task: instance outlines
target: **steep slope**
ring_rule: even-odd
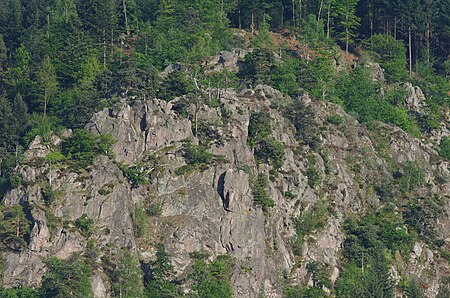
[[[326,274],[334,284],[343,268],[342,250],[346,236],[343,226],[346,219],[390,204],[387,185],[397,188],[404,184],[399,182],[412,162],[420,168],[424,181],[416,187],[408,187],[407,194],[396,204],[402,206],[411,201],[437,201],[439,211],[434,222],[435,238],[445,240],[440,249],[417,239],[410,255],[397,258],[392,263],[390,275],[399,283],[401,275],[418,279],[428,297],[435,297],[448,286],[449,263],[440,255],[449,249],[450,203],[449,163],[428,146],[397,128],[377,123],[370,130],[334,104],[312,100],[305,96],[299,100],[307,107],[311,107],[314,115],[300,135],[314,137],[317,144],[307,146],[285,112],[292,100],[269,86],[259,85],[254,90],[246,89],[239,93],[233,90],[216,90],[218,105],[188,104],[182,97],[171,102],[124,98],[115,107],[96,113],[86,128],[96,133],[110,134],[117,140],[113,147],[115,159],[100,155],[91,167],[79,169],[66,162],[51,164],[45,157],[60,146],[61,138],[55,136],[50,144],[44,144],[38,137],[30,147],[20,173],[25,183],[5,195],[4,206],[21,204],[32,223],[32,229],[24,249],[3,251],[4,266],[3,281],[5,286],[39,286],[46,268],[42,260],[51,254],[65,259],[77,252],[87,257],[90,242],[101,250],[94,260],[93,287],[96,297],[109,297],[110,282],[102,255],[112,255],[126,247],[145,264],[155,259],[155,242],[162,242],[171,257],[177,279],[184,282],[191,269],[191,252],[206,251],[211,261],[220,254],[228,254],[235,260],[231,282],[235,297],[280,297],[286,284],[313,284],[313,278],[306,264],[316,261],[326,265]],[[271,126],[270,138],[282,143],[284,152],[279,170],[271,157],[266,164],[255,158],[255,150],[249,146],[249,126],[253,114],[261,111],[268,114]],[[125,164],[136,164],[139,172],[152,180],[147,186],[131,182],[122,174]],[[255,203],[255,198],[259,195],[255,181],[258,176],[269,178],[261,187],[273,201],[273,206]],[[212,155],[205,161],[195,162],[186,144],[195,149],[208,142]],[[157,208],[156,212],[145,213],[143,231],[136,232],[138,208]],[[85,215],[93,220],[93,227],[88,235],[74,223]],[[308,214],[320,221],[309,228],[301,229]],[[50,184],[54,199],[46,204],[46,187]]]

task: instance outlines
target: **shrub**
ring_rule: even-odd
[[[180,151],[181,151],[186,160],[187,164],[175,170],[176,175],[183,175],[194,171],[199,170],[203,171],[207,169],[211,163],[221,163],[226,161],[225,157],[220,155],[216,155],[212,154],[206,146],[202,145],[194,145],[191,140],[184,141],[184,143]]]
[[[354,112],[358,114],[358,119],[362,122],[370,124],[374,120],[396,125],[415,136],[419,136],[420,132],[417,125],[409,115],[406,109],[392,105],[387,99],[381,97],[380,88],[379,84],[374,82],[368,70],[358,66],[351,74],[343,74],[338,80],[336,87],[336,95],[342,100],[344,108],[348,112]]]
[[[294,254],[300,256],[302,253],[303,240],[305,236],[324,227],[327,222],[327,210],[326,205],[321,204],[310,209],[304,212],[301,217],[297,218],[293,218],[293,222],[295,226],[296,230],[296,237],[295,241],[293,245],[293,250]]]
[[[82,233],[82,234],[87,236],[91,234],[93,228],[94,222],[87,214],[83,214],[82,216],[75,221],[75,225]]]
[[[307,168],[306,175],[308,178],[308,185],[312,188],[313,188],[319,185],[321,181],[321,175],[320,173],[315,166],[311,165]]]
[[[268,113],[262,110],[251,114],[248,130],[248,143],[250,147],[254,149],[254,154],[257,161],[272,165],[276,169],[280,168],[284,161],[285,156],[284,145],[270,136],[272,129],[270,123],[270,117]]]
[[[313,261],[308,263],[307,263],[306,267],[311,276],[313,282],[313,286],[315,287],[322,288],[322,286],[329,288],[331,287],[331,282],[327,276],[327,272],[326,271],[327,267],[324,263],[316,262],[318,261]]]
[[[450,160],[450,137],[447,136],[442,139],[440,144],[439,151],[440,156],[441,156],[449,160]]]
[[[129,166],[125,164],[121,163],[119,167],[122,171],[125,177],[130,181],[131,185],[135,188],[142,185],[147,185],[151,183],[151,178],[150,180],[149,174],[142,163],[139,163],[135,165],[131,165]]]
[[[165,78],[158,93],[158,97],[164,100],[169,101],[177,97],[187,94],[193,90],[192,82],[189,81],[186,73],[182,71],[173,71]]]
[[[280,142],[274,139],[267,138],[259,141],[254,147],[255,151],[255,156],[257,160],[271,165],[276,169],[280,168],[283,164],[285,156],[284,145]]]
[[[406,224],[415,231],[417,232],[421,239],[425,240],[428,244],[439,246],[441,243],[440,239],[437,238],[437,234],[435,228],[438,218],[442,213],[442,207],[435,205],[432,200],[411,200],[404,208],[403,214]]]
[[[200,258],[195,259],[192,268],[193,272],[188,276],[193,282],[192,291],[199,297],[209,297],[214,298],[233,297],[231,283],[231,279],[233,263],[231,257],[227,255],[219,255],[213,262],[209,264],[204,260]]]
[[[46,184],[45,187],[42,188],[42,195],[44,203],[47,206],[49,206],[54,203],[61,193],[58,191],[54,190],[50,184]]]
[[[267,192],[268,182],[267,178],[264,174],[260,173],[255,177],[252,177],[251,186],[254,203],[257,206],[261,207],[264,213],[267,214],[270,208],[275,206],[273,199],[269,196]]]
[[[186,159],[187,163],[191,165],[204,164],[210,164],[213,159],[213,155],[206,147],[194,145],[191,141],[189,141],[184,143],[182,149],[183,155]]]
[[[306,106],[301,99],[296,99],[291,106],[287,107],[285,116],[292,122],[296,130],[296,136],[298,140],[307,145],[313,149],[317,149],[319,145],[319,140],[318,135],[320,134],[318,130],[318,125],[315,119],[315,114],[311,106]]]
[[[50,257],[44,261],[47,267],[47,271],[43,277],[42,282],[42,286],[40,291],[42,297],[93,297],[92,289],[90,280],[91,274],[91,268],[78,256],[73,256],[66,260],[62,260],[55,257]]]
[[[27,244],[25,239],[27,239],[29,235],[31,229],[30,222],[27,218],[24,209],[21,205],[10,206],[6,206],[0,205],[0,242],[7,248],[12,250],[19,251],[24,248],[25,248]]]
[[[287,286],[283,291],[284,297],[289,298],[325,298],[329,297],[326,292],[322,289],[314,287],[289,286]]]
[[[61,152],[62,151],[57,150],[57,151],[52,152],[47,155],[46,158],[46,159],[52,163],[58,163],[64,161],[65,157]]]
[[[129,249],[123,249],[117,256],[117,261],[113,270],[110,271],[111,277],[112,285],[111,289],[114,297],[123,297],[138,298],[143,297],[143,289],[142,273],[140,264],[138,259],[136,255],[132,253]]]
[[[146,209],[146,214],[149,216],[158,216],[162,215],[162,211],[163,205],[162,203],[156,203],[154,204],[150,204]]]
[[[255,50],[249,53],[245,57],[244,62],[240,70],[239,75],[240,77],[249,81],[255,84],[270,84],[271,80],[271,76],[275,69],[276,64],[275,61],[275,55],[271,50],[262,48],[256,48]]]
[[[145,285],[145,297],[151,298],[168,297],[182,297],[181,290],[179,286],[175,282],[170,279],[173,274],[173,266],[163,244],[158,242],[156,245],[157,252],[156,253],[156,260],[149,263],[151,275],[148,278]]]
[[[338,125],[342,124],[344,120],[343,117],[337,114],[332,114],[334,115],[329,115],[327,118],[327,122],[332,123],[330,124]]]
[[[424,172],[417,163],[412,161],[408,161],[405,165],[401,174],[399,181],[400,190],[405,193],[409,193],[413,191],[420,186],[425,182],[425,174]]]
[[[38,292],[37,290],[31,288],[25,287],[21,287],[19,288],[5,288],[0,290],[0,297],[5,298],[37,298],[39,297]]]
[[[95,157],[100,154],[111,155],[111,147],[114,142],[112,136],[108,135],[96,135],[86,130],[78,129],[73,132],[72,136],[63,142],[63,148],[62,152],[67,158],[75,160],[81,163],[82,166],[87,166],[93,163]]]
[[[18,158],[12,154],[8,154],[1,160],[0,167],[0,198],[9,190],[16,187],[20,186],[22,182],[22,177],[15,171],[17,163],[19,163],[20,157]]]
[[[385,69],[386,78],[391,81],[399,81],[407,79],[406,63],[407,65],[406,54],[406,50],[403,41],[397,40],[391,36],[382,34],[374,34],[367,42],[367,48],[374,53],[374,57],[377,62]]]
[[[133,220],[134,232],[135,236],[140,237],[144,236],[145,233],[147,229],[147,224],[146,217],[144,209],[140,207],[136,207],[135,210]]]

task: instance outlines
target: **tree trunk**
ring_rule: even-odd
[[[44,107],[43,112],[44,116],[46,115],[47,105],[48,98],[48,94],[47,87],[45,87],[44,96]]]
[[[105,69],[106,67],[106,53],[107,49],[106,44],[106,30],[103,30],[103,65]]]
[[[50,28],[50,16],[51,15],[47,14],[47,37],[49,40],[50,36],[50,32],[49,34]]]
[[[125,0],[123,0],[123,9],[124,15],[125,27],[127,35],[128,37],[130,34],[130,30],[128,25],[128,21],[127,12],[126,4]]]
[[[294,28],[296,26],[295,11],[295,0],[292,0],[292,16],[293,24]]]
[[[409,23],[408,28],[408,43],[409,61],[409,76],[411,79],[412,73],[412,33],[411,26]]]
[[[241,4],[239,0],[238,2],[238,25],[239,29],[242,29],[242,25],[241,12]]]
[[[395,15],[394,20],[394,39],[397,39],[397,19]]]
[[[346,17],[346,21],[347,25],[345,29],[346,35],[346,53],[348,53],[349,43],[349,33],[350,35],[348,24],[348,19],[349,17],[347,13]]]
[[[317,17],[317,21],[320,21],[321,17],[321,15],[323,4],[323,0],[321,0],[319,6],[318,16]]]
[[[302,0],[299,0],[298,5],[298,21],[300,24],[300,20],[302,19]]]
[[[328,7],[327,18],[327,38],[330,38],[330,21],[331,17],[330,19],[331,11],[331,2]]]

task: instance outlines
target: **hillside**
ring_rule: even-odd
[[[413,9],[403,1],[293,1],[212,1],[94,0],[32,1],[8,0],[0,5],[0,201],[0,297],[157,297],[450,297],[450,96],[447,6],[440,1]]]

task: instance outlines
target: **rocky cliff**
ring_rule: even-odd
[[[312,148],[299,139],[294,125],[284,112],[291,99],[268,86],[260,85],[251,90],[212,90],[205,96],[214,96],[215,104],[191,103],[183,98],[167,102],[156,99],[122,98],[114,107],[98,112],[86,127],[92,132],[112,135],[116,141],[113,146],[113,157],[98,156],[92,166],[81,170],[65,163],[52,163],[44,157],[56,150],[66,135],[56,136],[49,142],[44,142],[38,137],[31,145],[19,170],[24,184],[5,195],[3,205],[23,205],[33,226],[24,249],[3,251],[3,285],[10,287],[24,285],[38,287],[46,268],[42,260],[51,254],[65,259],[76,253],[88,254],[93,242],[100,252],[95,261],[92,283],[96,297],[109,297],[111,284],[102,266],[102,256],[127,247],[145,264],[155,258],[154,242],[163,242],[174,266],[176,278],[183,282],[191,263],[190,252],[207,251],[211,260],[222,254],[230,254],[234,263],[231,283],[235,297],[281,297],[285,284],[314,284],[306,265],[313,260],[326,265],[326,274],[334,284],[342,270],[342,249],[345,238],[343,223],[348,218],[388,204],[383,186],[396,179],[394,175],[403,175],[411,162],[421,168],[424,181],[403,200],[404,205],[410,199],[427,201],[439,198],[439,209],[434,222],[435,238],[444,240],[439,249],[418,238],[409,256],[395,259],[389,273],[397,284],[402,276],[410,276],[420,281],[427,297],[435,297],[448,286],[450,265],[442,256],[450,244],[450,202],[449,163],[438,155],[430,146],[394,127],[376,123],[369,129],[336,105],[303,97],[301,101],[314,112],[313,132],[318,144]],[[251,114],[263,110],[270,116],[271,138],[283,144],[284,154],[281,166],[276,170],[272,163],[258,162],[248,140]],[[209,149],[215,158],[199,167],[191,166],[183,149],[188,139],[193,145],[209,143]],[[254,200],[254,178],[259,174],[267,177],[266,191],[274,204],[265,211]],[[298,236],[298,225],[303,215],[323,207],[322,225]],[[157,212],[145,217],[145,230],[139,234],[135,232],[136,210],[142,206],[158,208]],[[133,184],[123,175],[123,167],[134,166],[151,182],[144,185]],[[73,223],[85,216],[92,219],[94,228],[88,236]],[[45,204],[47,185],[51,186],[53,197],[51,204]]]

